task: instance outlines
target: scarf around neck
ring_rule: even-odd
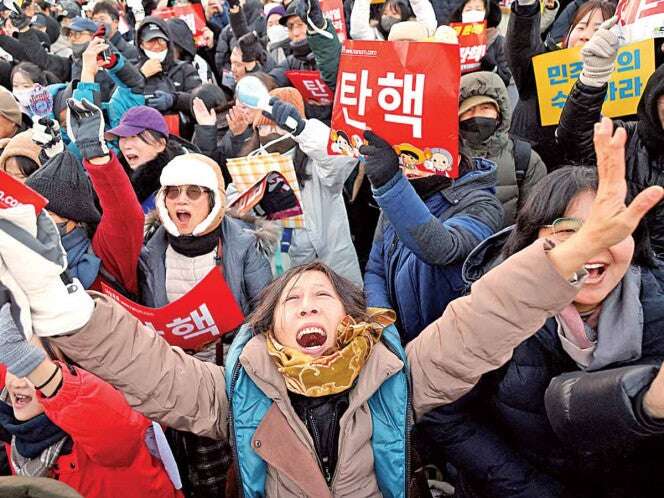
[[[273,358],[280,373],[284,376],[287,388],[291,392],[310,397],[319,397],[343,392],[351,387],[363,368],[375,344],[379,341],[384,328],[395,322],[394,311],[376,308],[368,308],[369,321],[357,323],[351,316],[344,317],[337,327],[336,347],[316,359],[294,348],[284,346],[275,339],[272,332],[268,332],[267,339],[268,354]]]
[[[83,228],[79,226],[61,238],[62,244],[67,254],[68,266],[68,270],[71,276],[78,279],[85,289],[89,289],[97,277],[101,265],[101,261],[93,252],[91,248],[91,242]]]
[[[221,230],[221,224],[216,229],[209,233],[199,236],[187,235],[175,236],[166,231],[169,245],[178,253],[187,257],[195,257],[210,253],[216,248],[222,235]]]
[[[622,280],[603,301],[599,314],[591,314],[584,320],[572,303],[556,316],[558,324],[558,333],[563,348],[582,370],[595,371],[613,364],[630,362],[639,359],[642,353],[643,325],[644,321],[642,305],[640,301],[641,281],[641,269],[633,264],[628,270]],[[597,320],[595,326],[593,318]]]
[[[43,413],[27,421],[21,422],[14,417],[12,406],[7,402],[8,393],[5,388],[0,396],[0,424],[11,436],[11,460],[17,475],[21,475],[33,477],[46,476],[50,468],[61,453],[66,442],[70,440],[68,434],[58,427]]]

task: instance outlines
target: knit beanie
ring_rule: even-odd
[[[98,223],[101,218],[100,214],[95,205],[92,186],[80,162],[66,147],[63,152],[53,157],[41,168],[27,178],[25,184],[43,196],[48,199],[47,209],[63,218],[79,222]]]
[[[302,118],[305,119],[305,108],[303,99],[298,90],[292,87],[280,87],[269,92],[270,96],[275,97],[282,101],[287,102],[294,106]],[[253,125],[257,127],[266,125],[271,126],[278,126],[275,122],[264,116],[261,112],[255,119]]]
[[[37,165],[42,166],[39,157],[41,149],[32,139],[32,129],[20,133],[11,138],[4,148],[0,157],[0,170],[4,171],[6,168],[6,163],[9,158],[19,156],[23,156],[33,160]]]
[[[19,126],[22,124],[22,115],[20,107],[13,94],[4,87],[0,87],[0,115],[4,117],[13,123]]]

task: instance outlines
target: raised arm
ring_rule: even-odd
[[[452,302],[441,317],[410,343],[407,350],[413,378],[415,412],[419,416],[436,407],[450,403],[470,391],[484,374],[500,367],[508,361],[515,347],[536,332],[547,318],[571,302],[578,289],[569,280],[583,278],[583,265],[605,249],[623,240],[633,232],[642,218],[664,195],[662,187],[650,187],[639,194],[627,208],[625,204],[626,193],[624,148],[627,134],[621,127],[613,133],[613,124],[606,118],[595,128],[595,147],[598,158],[599,187],[590,215],[580,231],[564,242],[547,251],[543,241],[537,241],[492,270],[474,284],[469,295]]]

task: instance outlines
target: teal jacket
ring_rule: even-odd
[[[409,437],[412,420],[410,397],[410,385],[406,354],[401,344],[398,332],[394,326],[384,328],[381,341],[404,365],[401,371],[387,378],[369,399],[368,404],[371,414],[372,431],[371,442],[374,459],[374,469],[381,493],[385,498],[404,498],[408,495],[410,442]],[[242,489],[244,497],[260,497],[265,495],[267,464],[254,450],[251,439],[273,402],[254,382],[247,373],[239,360],[241,352],[253,335],[253,331],[245,324],[239,332],[232,344],[226,362],[226,389],[229,402],[230,425],[229,438],[233,447],[237,473],[242,484]]]

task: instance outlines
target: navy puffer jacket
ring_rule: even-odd
[[[642,354],[640,359],[626,365],[616,364],[595,372],[582,372],[560,345],[555,318],[550,318],[539,331],[516,348],[511,360],[501,368],[484,376],[470,393],[453,403],[429,412],[417,424],[417,437],[429,453],[427,458],[448,461],[459,471],[456,497],[599,497],[661,497],[664,481],[664,421],[653,420],[642,411],[642,398],[664,358],[664,285],[658,269],[641,268],[641,301],[644,316]],[[482,255],[492,258],[497,253],[484,249]],[[465,266],[477,276],[483,273],[480,269]],[[496,239],[504,239],[504,234],[496,234]]]

